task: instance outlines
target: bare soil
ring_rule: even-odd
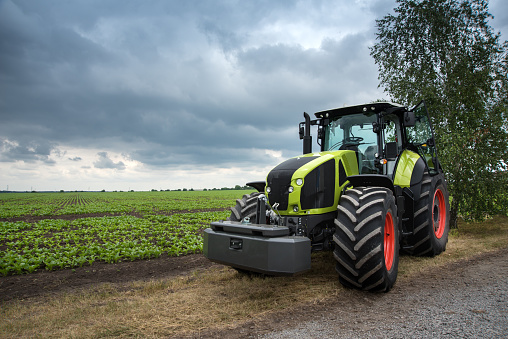
[[[78,289],[90,289],[102,283],[124,284],[136,281],[147,281],[156,279],[167,278],[188,274],[197,270],[203,270],[215,265],[202,255],[196,254],[178,257],[170,257],[164,255],[156,259],[114,263],[112,264],[97,262],[91,265],[77,268],[53,271],[40,270],[31,274],[0,277],[0,303],[15,300],[23,300],[53,295],[64,292],[71,292]]]

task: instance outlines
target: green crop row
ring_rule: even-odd
[[[170,256],[176,256],[200,252],[202,248],[202,231],[212,221],[225,219],[231,213],[227,210],[216,212],[181,213],[170,215],[146,215],[142,218],[130,216],[115,216],[83,218],[73,220],[47,219],[34,223],[22,222],[0,222],[0,275],[31,273],[39,268],[49,270],[78,267],[100,261],[111,263],[120,261],[155,258],[165,253]]]
[[[89,265],[96,261],[111,262],[154,258],[164,254],[175,256],[202,251],[202,231],[212,221],[226,219],[230,214],[229,207],[234,206],[236,200],[248,191],[188,191],[186,192],[106,192],[38,193],[0,193],[0,275],[29,273],[39,269],[51,270]],[[90,214],[97,217],[82,217]]]
[[[0,193],[0,218],[10,218],[26,216],[44,216],[78,214],[118,214],[134,212],[142,214],[167,213],[186,211],[221,209],[228,208],[235,204],[235,199],[240,198],[246,192],[238,191],[187,191],[185,192],[112,192],[46,193]]]

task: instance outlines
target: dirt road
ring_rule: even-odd
[[[420,276],[398,282],[390,293],[376,294],[354,291],[335,300],[316,305],[304,306],[295,312],[279,315],[264,322],[258,322],[222,333],[221,337],[235,337],[266,338],[508,338],[508,248],[492,254],[485,254],[469,260],[463,260],[444,267],[438,271],[424,274]]]

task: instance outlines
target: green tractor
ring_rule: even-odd
[[[397,279],[399,251],[418,256],[435,256],[445,250],[449,228],[449,198],[445,178],[438,159],[434,136],[425,104],[422,102],[411,110],[399,105],[390,103],[375,103],[340,108],[314,113],[317,119],[313,120],[304,112],[305,121],[299,125],[300,137],[303,141],[303,155],[284,161],[269,172],[265,181],[247,183],[258,191],[239,199],[228,220],[213,222],[204,232],[203,254],[212,261],[231,266],[241,272],[254,272],[270,275],[292,275],[311,269],[311,252],[327,250],[333,251],[340,282],[347,287],[375,291],[389,291]],[[320,152],[312,152],[311,126],[316,126]]]

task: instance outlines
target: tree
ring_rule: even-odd
[[[425,99],[436,135],[440,160],[445,172],[452,201],[451,206],[451,226],[455,227],[459,215],[467,219],[481,219],[490,214],[507,212],[508,206],[506,191],[508,183],[507,169],[508,161],[508,42],[500,42],[500,33],[495,34],[487,22],[492,17],[488,12],[488,0],[398,0],[394,15],[388,15],[377,21],[376,43],[370,51],[379,69],[380,86],[396,101],[411,106]]]

